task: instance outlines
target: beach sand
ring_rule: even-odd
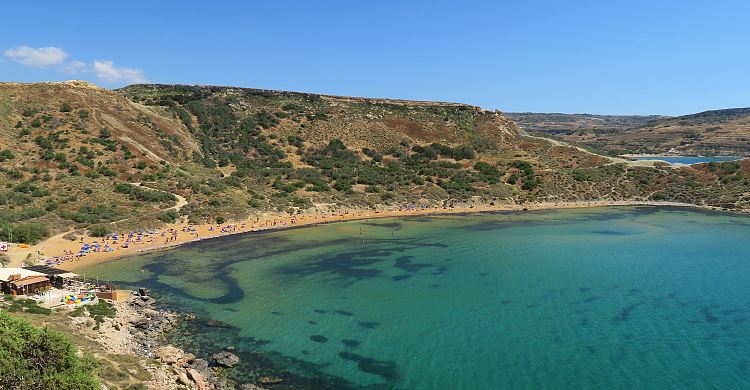
[[[190,242],[195,242],[222,236],[252,232],[346,221],[382,218],[448,214],[463,214],[468,213],[576,208],[626,206],[653,206],[696,207],[715,210],[715,208],[705,207],[684,203],[632,201],[580,201],[578,202],[557,202],[516,205],[512,204],[484,204],[473,206],[446,208],[439,207],[404,209],[384,211],[362,210],[351,210],[334,214],[280,215],[257,220],[251,219],[229,222],[222,225],[214,224],[191,225],[191,232],[182,231],[187,224],[183,223],[171,224],[158,229],[158,234],[153,235],[153,242],[145,242],[138,244],[132,244],[127,248],[119,248],[120,245],[111,245],[115,249],[110,252],[91,252],[80,258],[73,257],[74,260],[62,262],[58,267],[67,270],[73,271],[106,261],[152,251],[166,250]],[[55,256],[65,257],[65,252],[78,253],[84,243],[98,242],[103,245],[105,241],[100,237],[80,236],[75,242],[62,237],[68,233],[61,233],[28,248],[13,247],[9,253],[11,260],[10,267],[19,267],[30,253],[34,258],[51,258]],[[160,234],[171,230],[178,232],[172,240],[166,240],[172,233]],[[220,228],[234,225],[233,229],[222,232]]]

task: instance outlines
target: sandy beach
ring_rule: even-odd
[[[74,241],[64,238],[67,233],[61,233],[27,248],[12,247],[10,253],[12,267],[20,266],[30,253],[36,259],[54,259],[56,267],[74,271],[102,262],[152,251],[167,250],[184,244],[223,236],[270,230],[347,221],[382,218],[450,214],[510,211],[626,206],[659,206],[700,208],[710,210],[720,210],[716,208],[683,203],[634,201],[579,201],[577,202],[554,202],[517,205],[513,204],[485,204],[451,208],[433,207],[377,211],[371,210],[351,210],[331,214],[281,215],[259,219],[251,219],[228,222],[224,224],[197,224],[175,223],[156,229],[144,229],[144,233],[135,232],[131,234],[132,239],[125,245],[126,237],[129,233],[120,234],[117,241],[111,238],[93,237],[86,235],[80,236]],[[92,250],[79,257],[80,249],[87,244],[93,249],[98,245],[99,250]]]

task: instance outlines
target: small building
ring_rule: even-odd
[[[43,273],[29,270],[22,268],[0,268],[0,292],[13,295],[28,295],[43,291],[50,289],[51,285],[49,277]]]
[[[43,265],[36,265],[34,266],[21,267],[24,269],[30,271],[41,273],[47,276],[52,286],[56,288],[63,288],[69,280],[74,279],[78,277],[78,275],[68,271]]]

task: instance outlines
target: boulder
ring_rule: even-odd
[[[209,327],[224,328],[232,328],[232,326],[228,324],[218,320],[207,320],[206,323]]]
[[[190,368],[186,370],[188,378],[190,378],[196,385],[196,386],[199,390],[203,390],[207,388],[206,384],[203,377],[197,370]]]
[[[178,375],[178,377],[177,382],[182,385],[187,386],[188,386],[192,383],[185,372],[180,372]]]
[[[239,386],[239,390],[264,390],[264,389],[254,384],[243,384]]]
[[[208,362],[202,359],[195,359],[193,363],[189,366],[194,369],[200,373],[205,377],[210,377],[211,373],[210,369],[209,368]]]
[[[158,348],[154,352],[156,358],[165,364],[174,364],[178,362],[183,356],[183,351],[179,349],[172,346],[166,346]]]
[[[178,363],[183,366],[187,366],[191,364],[195,361],[196,357],[191,353],[185,353],[181,359],[179,359]]]
[[[239,358],[234,354],[230,352],[223,351],[213,355],[213,358],[217,365],[225,367],[232,367],[239,363]]]

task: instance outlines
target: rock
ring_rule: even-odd
[[[184,366],[187,366],[191,364],[195,361],[196,357],[191,353],[185,353],[181,359],[177,362]]]
[[[185,316],[185,320],[190,321],[192,321],[196,319],[196,317],[194,313],[189,313]]]
[[[265,376],[258,379],[259,382],[265,384],[275,384],[283,382],[283,379],[275,377]]]
[[[177,383],[178,381],[178,383],[183,385],[186,386],[190,385],[192,383],[185,372],[180,372],[178,375]]]
[[[232,326],[228,324],[218,320],[207,320],[206,324],[210,327],[225,328],[231,328]]]
[[[159,359],[162,363],[167,364],[174,364],[178,362],[183,356],[183,351],[179,349],[172,346],[166,346],[158,348],[154,353],[157,359]]]
[[[243,384],[239,386],[239,390],[262,390],[264,389],[254,384]]]
[[[239,363],[239,358],[234,354],[230,352],[223,351],[213,355],[215,362],[219,365],[225,367],[232,367]]]
[[[203,390],[206,389],[206,385],[203,377],[197,370],[190,368],[189,368],[185,371],[187,371],[187,375],[196,385],[199,390]]]
[[[211,372],[209,368],[208,362],[202,359],[195,359],[193,363],[192,363],[190,367],[194,369],[200,373],[205,377],[209,377],[211,376]]]
[[[138,295],[142,297],[145,296],[150,295],[150,290],[146,288],[139,288],[138,291]]]

